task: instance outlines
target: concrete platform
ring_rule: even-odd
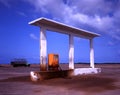
[[[92,74],[96,74],[101,72],[101,68],[78,68],[71,70],[67,70],[53,71],[32,71],[30,72],[30,76],[32,81],[36,81],[41,80],[54,78],[65,77],[70,77],[79,75]]]
[[[101,72],[101,68],[76,68],[75,70],[74,68],[73,75],[73,76],[86,74],[96,74]]]

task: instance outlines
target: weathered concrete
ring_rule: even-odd
[[[96,74],[101,72],[101,69],[99,68],[78,68],[71,70],[67,70],[53,71],[32,71],[30,72],[30,76],[32,81],[37,81],[41,80],[54,78],[65,77],[70,77],[79,75],[92,74]]]

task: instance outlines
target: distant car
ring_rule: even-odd
[[[30,65],[30,63],[29,65],[26,59],[13,59],[10,64],[14,67],[22,66],[29,67]]]

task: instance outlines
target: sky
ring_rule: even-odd
[[[95,61],[96,63],[109,62],[120,62],[120,20],[119,22],[120,16],[120,0],[0,0],[0,63],[10,63],[11,60],[15,58],[23,58],[27,59],[29,63],[39,63],[40,61],[40,44],[39,40],[40,34],[40,28],[28,24],[28,21],[29,22],[38,18],[43,17],[57,21],[62,23],[82,29],[96,33],[100,34],[102,36],[94,38]],[[55,53],[59,54],[60,62],[61,63],[68,63],[69,43],[69,36],[67,35],[54,32],[50,31],[47,31],[47,54],[51,53]],[[89,40],[76,37],[74,37],[74,59],[76,63],[79,62],[89,62],[89,50],[90,52]]]

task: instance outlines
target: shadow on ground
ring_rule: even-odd
[[[31,77],[27,76],[13,77],[11,78],[0,80],[0,82],[26,82],[31,84],[31,86],[34,85],[39,85],[54,86],[67,88],[69,90],[79,90],[89,92],[95,92],[93,93],[98,92],[96,93],[108,90],[111,90],[120,89],[120,87],[116,86],[114,83],[118,81],[115,79],[104,77],[92,75],[83,75],[81,76],[69,78],[58,78],[46,80],[41,81],[37,82],[31,82],[30,78]]]

